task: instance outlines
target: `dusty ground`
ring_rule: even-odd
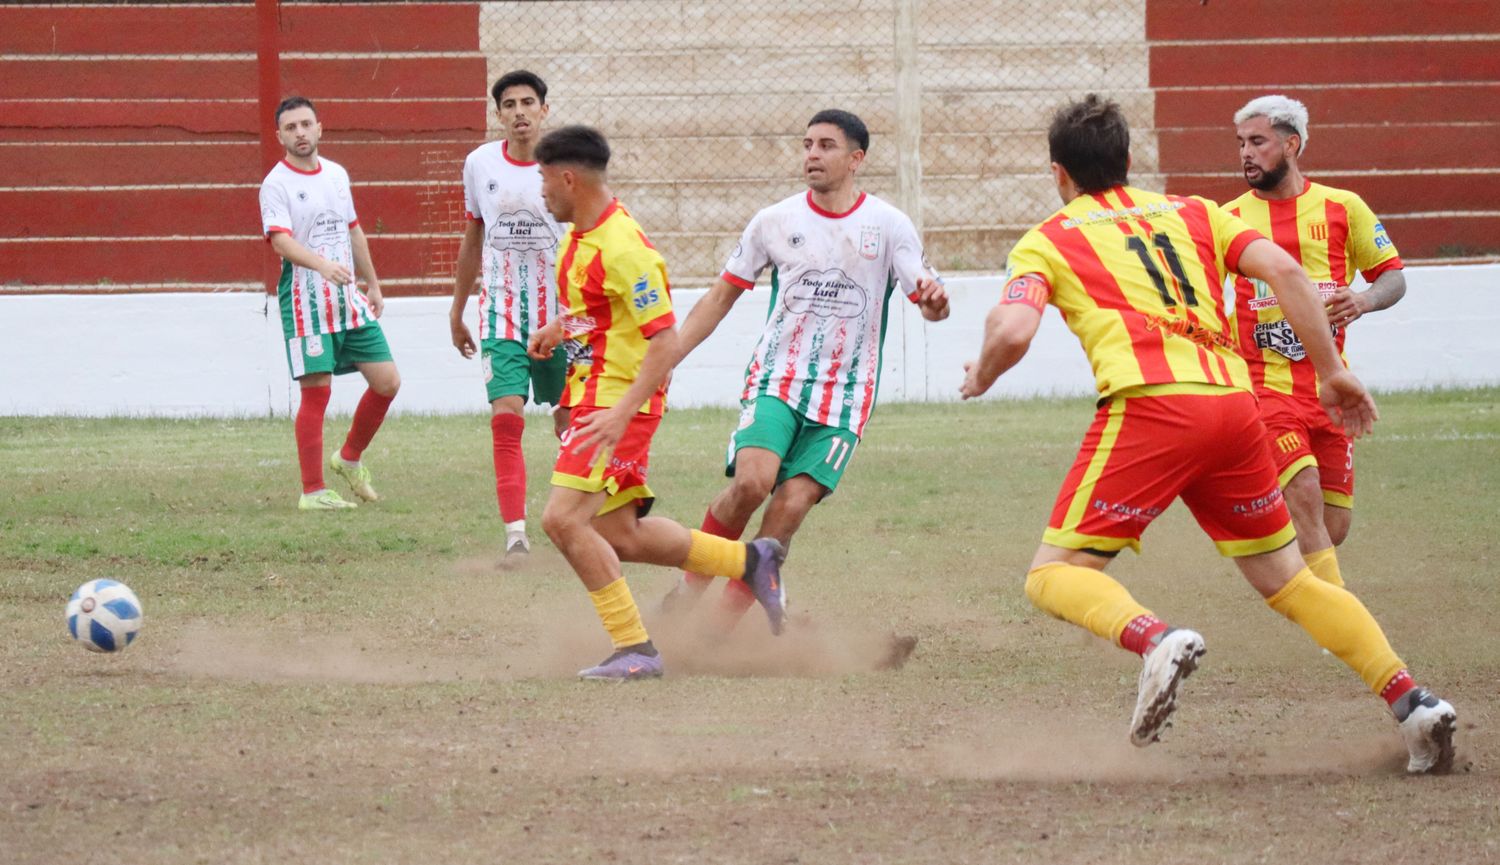
[[[1116,574],[1163,617],[1203,630],[1210,650],[1162,744],[1135,750],[1125,739],[1138,661],[1029,608],[1018,580],[1088,408],[1068,403],[935,410],[895,408],[880,417],[847,488],[816,513],[787,573],[799,625],[778,641],[755,610],[729,639],[704,637],[700,621],[648,621],[670,667],[666,680],[621,686],[574,682],[570,674],[608,652],[584,594],[545,545],[522,572],[498,572],[482,472],[458,456],[432,464],[432,442],[484,442],[462,419],[397,419],[383,436],[389,503],[314,526],[284,511],[289,433],[275,421],[218,426],[0,422],[0,500],[20,503],[0,520],[0,766],[0,862],[109,862],[1482,862],[1500,860],[1500,759],[1493,736],[1500,671],[1493,628],[1496,546],[1476,503],[1499,487],[1494,392],[1385,403],[1387,436],[1363,447],[1361,508],[1344,569],[1415,671],[1460,707],[1462,774],[1408,779],[1393,723],[1355,677],[1259,602],[1176,510],[1152,530],[1144,556],[1123,558]],[[141,642],[117,658],[88,655],[66,642],[61,603],[76,582],[108,572],[138,589],[149,617]],[[733,420],[726,414],[685,412],[671,418],[661,478],[664,510],[691,521],[714,490],[713,449]],[[903,669],[875,670],[894,632],[920,638]],[[631,581],[647,606],[671,584],[671,574],[636,567]],[[203,486],[224,447],[249,456],[239,475]],[[914,466],[936,428],[961,456]],[[1066,429],[1049,443],[1023,435],[1030,422]],[[480,492],[451,503],[465,482]]]

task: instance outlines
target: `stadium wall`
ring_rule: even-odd
[[[106,299],[84,296],[0,296],[0,367],[10,371],[0,391],[0,415],[286,416],[295,406],[295,386],[288,378],[280,322],[267,296],[243,293],[136,294]],[[1357,323],[1349,341],[1350,362],[1371,387],[1389,390],[1500,384],[1500,311],[1490,300],[1500,279],[1500,265],[1408,268],[1409,293],[1402,304]],[[977,353],[984,314],[999,293],[999,278],[950,278],[954,315],[944,323],[926,324],[907,303],[889,328],[880,398],[889,403],[955,400],[963,362]],[[484,411],[479,362],[462,360],[449,343],[446,299],[415,297],[391,299],[383,320],[405,383],[393,409],[399,412],[476,413]],[[672,403],[678,407],[736,405],[744,368],[765,315],[766,290],[744,297],[715,335],[678,370],[672,386]],[[995,388],[994,397],[1089,394],[1092,376],[1077,344],[1056,314],[1049,313],[1031,353]],[[364,388],[357,378],[344,378],[334,385],[334,409],[350,412]],[[701,291],[676,292],[680,313],[684,315]]]

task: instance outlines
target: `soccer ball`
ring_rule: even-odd
[[[142,624],[142,607],[136,595],[124,584],[110,579],[96,579],[83,584],[73,593],[66,607],[66,619],[71,636],[85,648],[97,652],[114,652],[122,650],[134,640]]]

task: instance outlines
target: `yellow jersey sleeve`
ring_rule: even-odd
[[[675,324],[675,320],[665,263],[659,253],[646,245],[622,251],[609,262],[606,286],[617,286],[625,295],[622,299],[627,310],[644,337],[648,338]]]
[[[1358,195],[1351,195],[1345,205],[1349,220],[1348,255],[1355,268],[1364,275],[1367,280],[1372,282],[1379,273],[1391,268],[1386,265],[1394,260],[1397,267],[1400,263],[1398,251],[1387,235],[1385,229],[1368,205]]]

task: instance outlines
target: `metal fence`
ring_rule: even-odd
[[[489,2],[480,8],[481,45],[492,79],[510,68],[528,67],[548,79],[553,123],[586,122],[608,133],[616,149],[615,185],[679,274],[694,279],[713,275],[754,211],[800,189],[801,140],[808,118],[819,109],[838,106],[861,115],[873,133],[863,185],[901,207],[922,227],[933,263],[950,271],[1001,267],[1011,239],[1056,206],[1046,171],[1045,125],[1057,103],[1091,90],[1106,90],[1122,100],[1144,139],[1137,148],[1137,172],[1150,184],[1154,166],[1143,3],[1138,0],[991,0],[810,0],[793,4],[774,0],[634,0],[627,2]]]
[[[383,279],[396,294],[445,290],[461,224],[458,178],[463,154],[494,132],[487,87],[505,70],[528,67],[549,81],[552,124],[586,122],[607,132],[616,151],[613,184],[663,250],[680,285],[709,280],[753,212],[799,189],[800,140],[808,117],[823,107],[841,107],[862,115],[873,132],[864,186],[900,205],[924,229],[933,263],[950,271],[999,267],[1009,239],[1051,207],[1042,131],[1050,109],[1065,97],[1103,88],[1123,99],[1145,142],[1137,148],[1137,173],[1151,183],[1150,107],[1142,0],[1007,0],[978,4],[956,0],[704,0],[544,0],[474,3],[262,3],[69,5],[34,4],[0,7],[1,168],[8,179],[0,205],[0,280],[11,290],[245,289],[261,284],[268,256],[255,237],[255,187],[276,154],[267,105],[293,91],[317,100],[326,129],[322,152],[348,166]]]
[[[1485,21],[1481,0],[1394,4],[1381,16],[1353,15],[1358,0],[1267,0],[1262,14],[1248,19],[1233,5],[1167,0],[518,0],[495,2],[321,2],[250,0],[224,3],[0,4],[0,291],[260,290],[275,262],[257,236],[256,187],[280,151],[271,134],[271,108],[281,96],[300,92],[316,101],[326,128],[322,152],[350,169],[362,221],[388,294],[446,292],[462,223],[459,171],[467,150],[497,135],[487,88],[504,71],[527,67],[549,81],[552,125],[581,121],[602,128],[614,145],[613,184],[664,253],[678,285],[706,284],[754,211],[799,190],[800,141],[807,119],[820,108],[841,107],[863,116],[873,132],[863,185],[903,208],[922,228],[932,263],[946,271],[995,271],[1016,237],[1057,205],[1046,170],[1045,126],[1056,105],[1095,90],[1121,101],[1133,128],[1133,181],[1148,188],[1238,195],[1228,117],[1243,100],[1274,86],[1309,101],[1318,133],[1314,172],[1363,192],[1408,257],[1494,254],[1500,214],[1492,205],[1500,168],[1493,145],[1500,94],[1500,21]],[[1381,64],[1365,63],[1371,40],[1381,40]]]

